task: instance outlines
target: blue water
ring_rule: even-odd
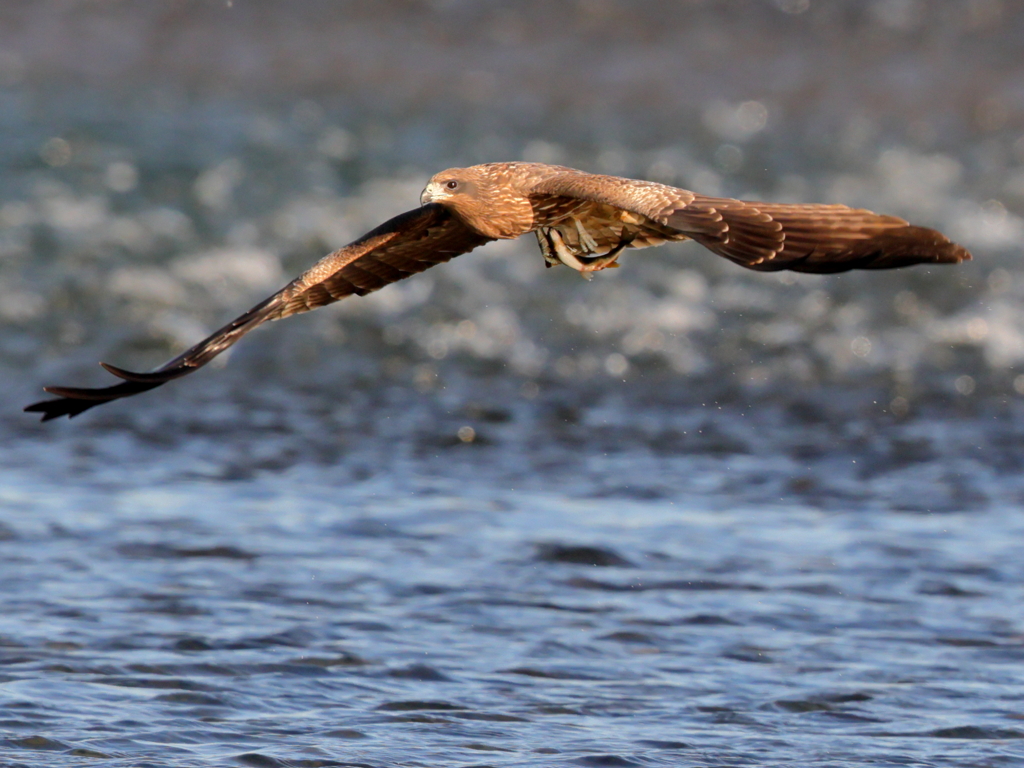
[[[36,766],[108,760],[107,764],[392,765],[581,765],[1014,764],[1020,757],[1022,520],[1012,505],[929,516],[877,508],[835,513],[797,502],[745,502],[720,491],[640,499],[628,493],[579,495],[569,480],[519,489],[466,470],[464,450],[493,454],[466,459],[479,470],[500,458],[500,448],[453,447],[447,477],[411,463],[362,482],[338,484],[335,470],[300,468],[253,480],[73,481],[48,489],[27,473],[5,472],[3,707],[7,760]],[[691,458],[662,463],[628,451],[613,463],[600,454],[587,455],[578,472],[618,480],[701,475],[706,486],[748,475],[750,462]]]
[[[164,15],[157,7],[11,5],[0,12],[0,657],[0,762],[5,766],[1024,766],[1024,515],[1024,101],[1020,14],[1009,4],[825,3],[778,0],[735,14],[714,3],[441,4],[217,5]],[[449,165],[517,157],[665,181],[711,194],[858,204],[940,228],[975,252],[970,265],[827,277],[751,274],[685,243],[634,254],[588,283],[566,270],[546,270],[533,242],[498,243],[374,295],[264,328],[196,376],[72,420],[42,424],[20,411],[47,384],[103,384],[97,359],[139,370],[161,362],[262,298],[320,256],[416,203],[425,178]]]

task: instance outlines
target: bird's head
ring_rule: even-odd
[[[451,168],[436,174],[429,180],[421,195],[421,204],[436,203],[451,205],[458,205],[459,201],[467,199],[476,195],[480,187],[481,175],[476,168]]]
[[[532,207],[528,198],[518,190],[515,178],[510,173],[512,164],[488,164],[462,168],[449,169],[433,175],[420,196],[421,204],[436,203],[446,206],[464,223],[484,236],[499,239],[512,239],[531,230],[533,221]]]

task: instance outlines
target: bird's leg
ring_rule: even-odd
[[[540,227],[535,232],[541,252],[545,261],[546,268],[550,268],[562,264],[561,260],[553,253],[549,227]]]
[[[548,228],[548,237],[551,245],[560,262],[568,266],[577,271],[587,279],[591,277],[590,271],[586,270],[586,265],[576,257],[565,243],[560,232],[556,229]]]
[[[547,267],[563,264],[579,272],[585,279],[590,279],[593,273],[604,269],[618,267],[616,260],[621,252],[635,240],[635,233],[623,233],[618,244],[610,252],[589,258],[583,255],[596,252],[598,247],[596,242],[580,221],[574,217],[573,221],[579,236],[579,254],[575,253],[573,248],[566,243],[561,233],[556,227],[541,227],[535,232]]]
[[[608,268],[617,268],[619,265],[616,260],[623,250],[631,244],[635,238],[635,233],[623,233],[618,244],[613,249],[606,253],[589,259],[584,263],[583,270],[588,273],[602,270]]]

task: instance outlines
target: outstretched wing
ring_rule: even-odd
[[[239,340],[242,336],[267,321],[283,318],[329,304],[351,295],[364,295],[472,250],[490,239],[471,231],[440,204],[429,204],[393,218],[347,246],[327,256],[282,289],[191,348],[151,373],[136,373],[101,363],[106,370],[122,379],[121,383],[103,388],[44,387],[45,391],[59,397],[26,406],[25,411],[42,413],[43,422],[65,415],[71,417],[102,403],[147,391],[197,370]]]
[[[782,204],[760,203],[696,196],[692,203],[667,215],[666,224],[686,234],[715,253],[745,267],[760,271],[788,270],[822,274],[843,272],[855,269],[873,270],[899,268],[919,264],[957,263],[971,259],[971,253],[935,230],[910,224],[903,219],[839,205]]]
[[[970,253],[935,230],[911,225],[903,219],[839,205],[761,203],[711,197],[657,183],[587,173],[559,167],[548,167],[547,172],[539,174],[533,187],[536,207],[570,211],[597,241],[600,250],[610,250],[627,235],[635,237],[629,247],[643,247],[671,240],[691,239],[746,268],[762,271],[789,270],[812,273],[834,273],[857,269],[890,269],[922,263],[958,263],[971,258]]]

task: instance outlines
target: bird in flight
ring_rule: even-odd
[[[100,363],[122,382],[105,388],[43,387],[58,398],[36,402],[23,410],[42,414],[43,422],[62,416],[73,417],[100,404],[145,392],[197,370],[259,325],[324,306],[354,294],[362,296],[468,252],[488,242],[534,233],[547,266],[566,265],[588,278],[596,272],[617,266],[623,251],[690,239],[743,267],[760,271],[789,270],[808,273],[836,273],[856,269],[892,269],[918,264],[958,263],[971,258],[970,253],[935,230],[912,225],[902,219],[839,205],[761,203],[706,196],[655,182],[602,175],[542,163],[502,162],[446,170],[432,176],[421,196],[421,206],[392,218],[345,247],[327,255],[285,287],[153,372],[139,373]]]

